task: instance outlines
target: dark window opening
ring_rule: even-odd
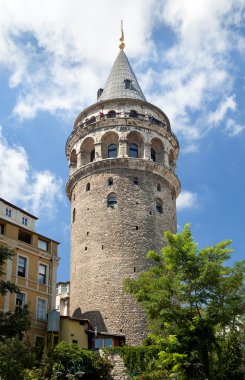
[[[117,157],[117,145],[115,144],[110,144],[108,147],[108,158],[112,158]]]
[[[113,184],[113,178],[110,177],[108,180],[108,186],[112,186]]]
[[[23,307],[25,304],[25,294],[23,293],[17,293],[16,296],[16,306]]]
[[[75,193],[73,196],[73,200],[75,201]]]
[[[102,94],[103,92],[103,90],[101,87],[99,90],[98,88],[97,95],[97,101]]]
[[[19,256],[18,261],[18,276],[23,277],[27,276],[26,275],[27,259],[23,257]]]
[[[75,222],[76,214],[76,210],[74,207],[73,212],[73,219],[72,217],[73,223]]]
[[[138,114],[135,110],[131,110],[129,113],[129,117],[132,118],[138,118]]]
[[[47,269],[46,265],[42,264],[39,264],[39,273],[38,282],[41,284],[46,284],[47,273]]]
[[[86,191],[90,191],[90,183],[87,183],[86,186]]]
[[[90,154],[90,162],[93,162],[95,159],[95,149],[93,149]]]
[[[6,213],[5,211],[6,216],[11,217],[12,215],[12,210],[7,208],[6,209]]]
[[[0,224],[0,234],[4,234],[4,225],[2,224]]]
[[[18,239],[19,240],[29,244],[31,244],[31,241],[32,235],[28,233],[25,231],[19,230]]]
[[[109,111],[107,114],[107,118],[116,118],[116,112],[114,111]]]
[[[125,89],[132,89],[132,80],[128,79],[125,79],[124,81]]]
[[[117,201],[116,196],[109,196],[107,200],[107,207],[112,208],[114,208],[117,203]]]
[[[89,232],[87,232],[87,237],[89,234]]]
[[[87,125],[92,124],[96,122],[96,117],[95,116],[91,117],[87,122]]]
[[[136,267],[134,267],[134,274],[136,271]]]
[[[138,145],[134,143],[130,143],[129,146],[129,157],[138,158]]]
[[[85,250],[87,250],[87,247],[85,247]]]
[[[139,184],[138,177],[134,177],[134,185],[138,185]]]
[[[78,344],[78,341],[75,339],[73,339],[72,342],[74,344]]]
[[[157,191],[159,191],[160,192],[161,190],[161,186],[158,182],[157,187]]]
[[[154,149],[152,147],[151,150],[151,158],[155,163],[156,161],[156,153]]]
[[[138,230],[138,226],[136,226],[136,230]]]
[[[156,201],[156,210],[158,213],[162,213],[163,212],[162,209],[162,205],[161,201]]]
[[[104,247],[102,244],[102,249],[103,251]]]

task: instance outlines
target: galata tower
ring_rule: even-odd
[[[176,198],[180,191],[180,183],[175,174],[176,161],[179,153],[179,146],[177,138],[171,130],[169,119],[163,111],[146,100],[124,51],[124,39],[122,30],[118,55],[103,89],[98,89],[97,102],[89,106],[80,113],[75,121],[73,130],[67,141],[66,152],[70,170],[66,191],[71,203],[71,296],[70,300],[71,316],[81,316],[88,319],[97,330],[103,333],[125,335],[127,344],[138,345],[147,334],[146,321],[144,314],[134,299],[123,291],[123,282],[125,278],[136,278],[140,272],[145,271],[149,265],[145,254],[150,250],[159,251],[164,245],[163,232],[169,230],[176,233]]]

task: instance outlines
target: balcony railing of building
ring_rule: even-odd
[[[103,114],[105,113],[101,112],[96,116],[94,116],[79,123],[78,124],[78,129],[83,128],[97,123],[98,122],[104,121],[108,119],[122,119],[122,118],[138,120],[142,121],[146,121],[150,123],[161,127],[167,130],[172,136],[176,141],[179,148],[178,140],[176,136],[172,130],[171,130],[166,121],[162,121],[147,113],[143,114],[135,112],[137,111],[122,112],[108,111],[110,112]],[[66,146],[68,146],[72,138],[75,134],[77,129],[74,129],[70,135],[67,140]]]

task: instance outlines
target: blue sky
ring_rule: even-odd
[[[178,135],[181,150],[176,171],[182,184],[182,192],[178,200],[178,229],[182,229],[185,223],[191,223],[192,233],[201,248],[231,238],[234,250],[232,261],[244,259],[245,173],[244,167],[245,157],[245,71],[245,7],[244,0],[126,0],[122,1],[108,0],[51,0],[0,0],[0,196],[38,216],[37,231],[60,242],[59,254],[61,258],[58,275],[60,281],[69,279],[70,221],[70,205],[65,193],[65,185],[68,175],[68,168],[64,149],[66,140],[72,130],[74,120],[80,111],[96,101],[97,88],[103,87],[118,52],[120,29],[120,20],[124,19],[125,51],[148,101],[160,107],[169,116],[173,131]]]

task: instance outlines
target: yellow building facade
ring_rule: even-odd
[[[0,198],[0,244],[8,247],[13,250],[15,254],[12,260],[7,260],[3,268],[3,272],[0,277],[6,281],[8,280],[18,286],[20,290],[19,294],[8,294],[4,296],[0,296],[0,311],[7,312],[14,312],[16,306],[22,306],[28,303],[31,314],[31,328],[26,334],[25,339],[32,345],[42,340],[46,332],[47,324],[47,315],[51,310],[55,310],[56,286],[56,278],[58,262],[58,242],[40,234],[35,231],[35,223],[37,219],[35,216]]]

